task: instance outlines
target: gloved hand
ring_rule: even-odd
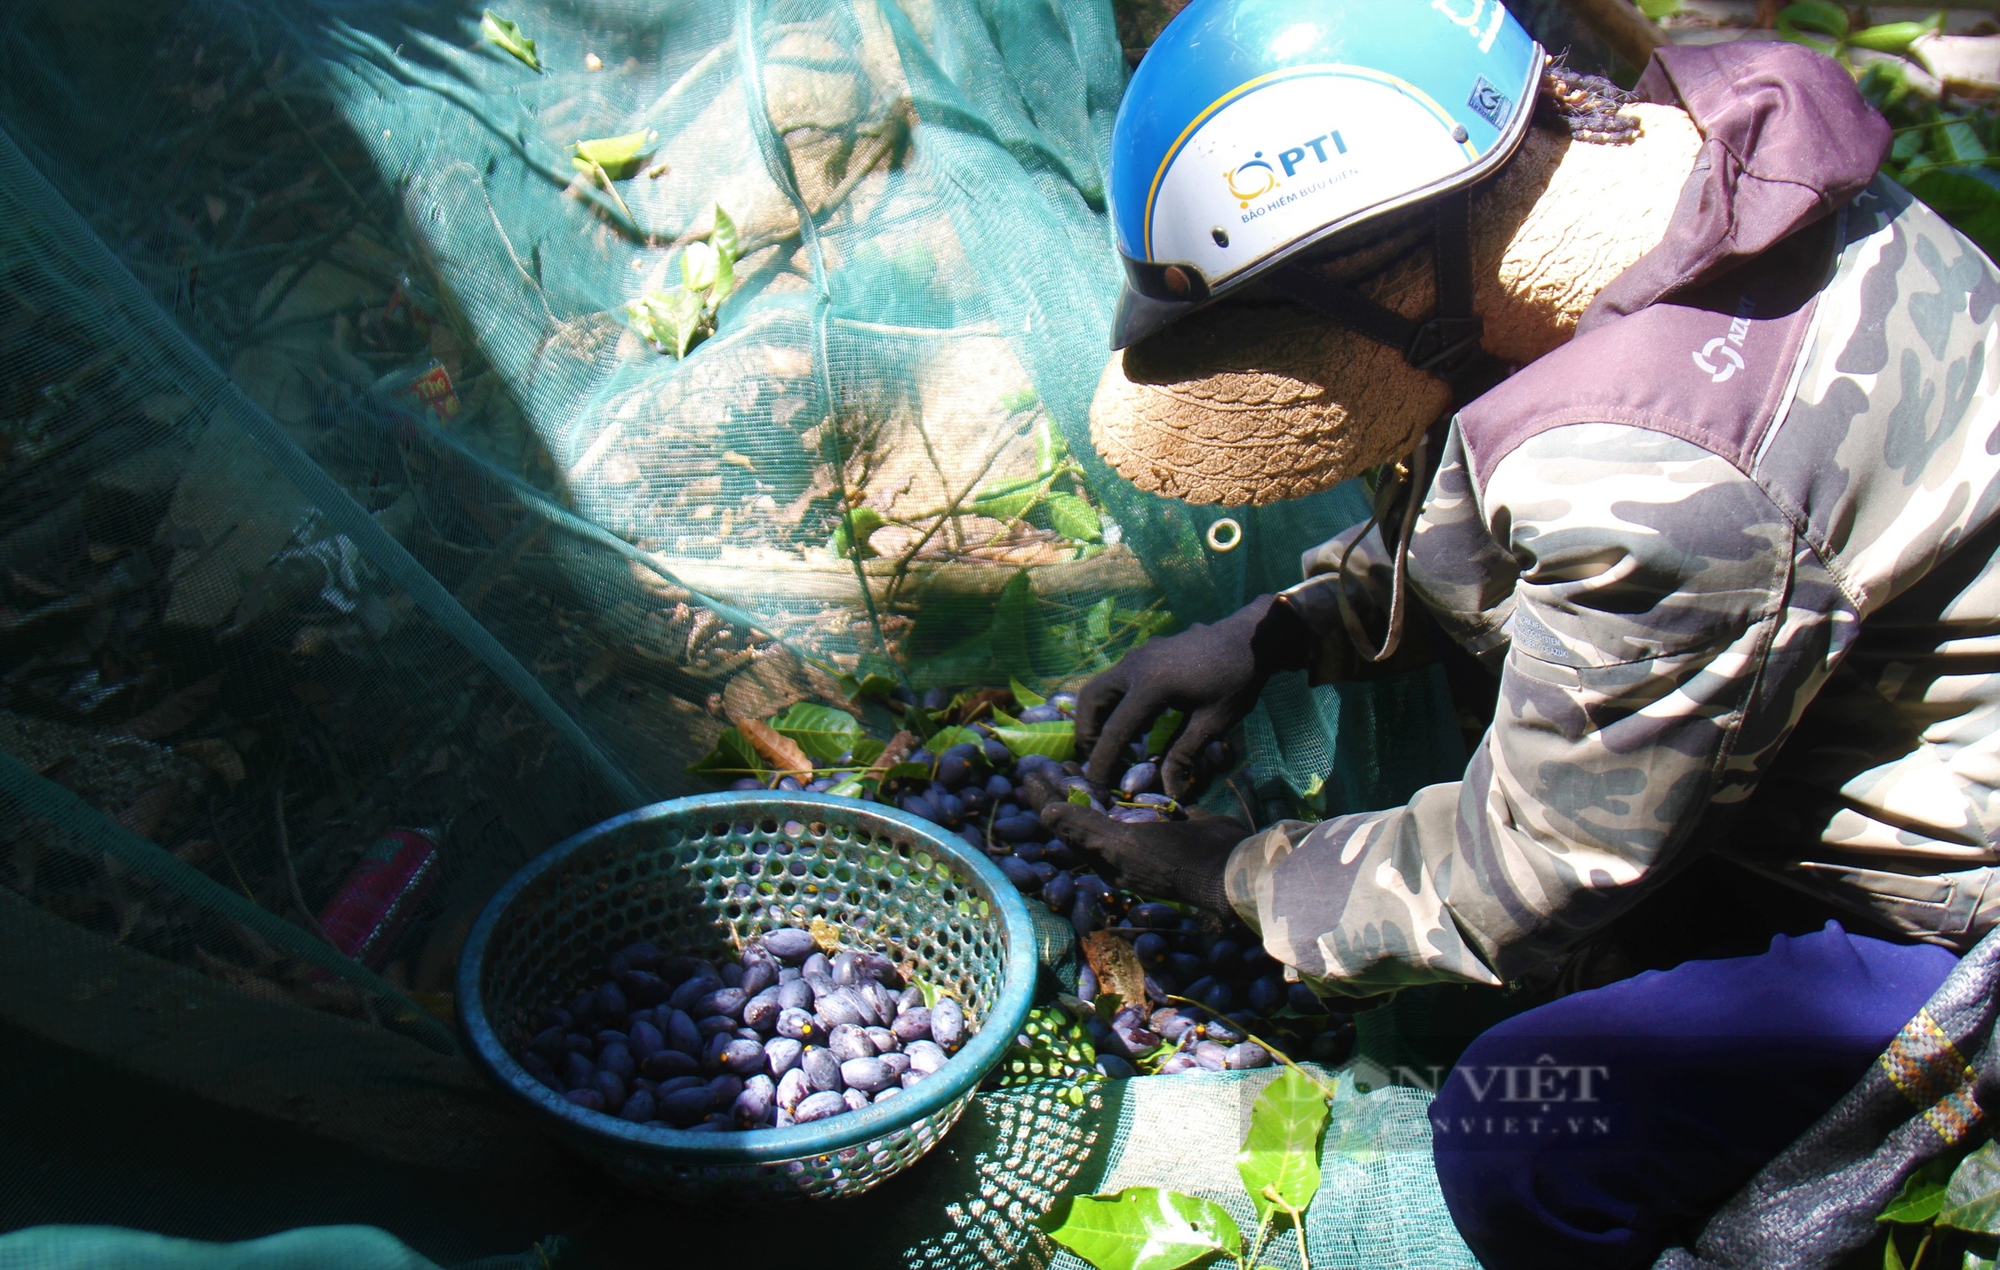
[[[1095,782],[1106,784],[1129,743],[1144,736],[1169,707],[1185,712],[1186,721],[1161,763],[1163,786],[1170,796],[1184,799],[1193,781],[1195,759],[1209,742],[1220,738],[1252,708],[1271,674],[1307,667],[1313,640],[1307,626],[1289,606],[1265,594],[1222,621],[1149,641],[1088,682],[1078,696],[1076,726],[1078,753],[1087,754],[1086,773]]]
[[[1225,888],[1225,867],[1231,852],[1249,833],[1239,822],[1193,808],[1189,820],[1126,824],[1088,806],[1051,801],[1041,812],[1043,822],[1063,840],[1100,860],[1110,876],[1105,880],[1146,896],[1187,903],[1226,920],[1234,916]]]
[[[1022,797],[1064,842],[1088,853],[1104,864],[1110,882],[1151,897],[1188,903],[1225,919],[1233,916],[1224,883],[1225,865],[1233,848],[1251,832],[1236,821],[1192,807],[1187,821],[1164,821],[1130,824],[1116,821],[1091,806],[1068,803],[1066,790],[1042,772],[1036,772],[1023,784]]]

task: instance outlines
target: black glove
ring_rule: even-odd
[[[1250,832],[1236,821],[1192,807],[1187,821],[1119,822],[1093,806],[1068,802],[1069,786],[1077,781],[1045,770],[1033,772],[1022,785],[1019,797],[1065,842],[1096,857],[1111,876],[1107,880],[1150,897],[1183,901],[1228,920],[1232,915],[1223,878],[1229,853]]]
[[[1225,888],[1225,866],[1231,852],[1249,832],[1238,822],[1193,808],[1189,820],[1126,824],[1088,806],[1050,800],[1041,811],[1042,822],[1067,843],[1093,855],[1104,864],[1110,882],[1149,897],[1184,902],[1227,920],[1234,916]]]
[[[1253,707],[1268,678],[1281,671],[1307,667],[1313,638],[1302,619],[1288,606],[1265,594],[1224,620],[1145,643],[1112,668],[1089,681],[1077,697],[1076,730],[1078,752],[1087,754],[1086,773],[1094,781],[1107,784],[1129,743],[1144,736],[1165,709],[1181,709],[1188,718],[1161,763],[1163,786],[1171,797],[1184,798],[1192,782],[1195,759],[1209,742],[1220,738]]]

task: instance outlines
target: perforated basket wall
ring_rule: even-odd
[[[1037,967],[1033,926],[1018,892],[975,850],[905,813],[835,797],[751,791],[680,799],[621,815],[559,844],[521,870],[490,902],[466,943],[458,1000],[473,1050],[487,1071],[551,1122],[559,1136],[631,1184],[717,1198],[856,1195],[912,1164],[940,1140],[1026,1019]],[[670,953],[719,957],[766,930],[830,922],[846,946],[874,948],[961,1001],[976,1031],[941,1072],[881,1105],[807,1125],[745,1133],[709,1134],[647,1127],[576,1107],[534,1079],[511,1056],[534,1030],[538,1010],[595,984],[609,952],[643,938]]]

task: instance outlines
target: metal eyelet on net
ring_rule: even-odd
[[[1224,517],[1212,522],[1206,532],[1206,543],[1211,550],[1220,554],[1232,551],[1242,543],[1243,533],[1240,523],[1232,518]]]

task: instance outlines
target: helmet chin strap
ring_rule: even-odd
[[[1457,403],[1476,396],[1500,377],[1501,367],[1481,346],[1482,322],[1474,313],[1470,239],[1470,192],[1463,189],[1439,197],[1432,204],[1434,216],[1433,256],[1436,303],[1434,315],[1423,322],[1407,318],[1347,286],[1325,278],[1319,271],[1299,264],[1273,272],[1270,281],[1275,288],[1356,333],[1400,350],[1408,364],[1451,385]]]
[[[1356,652],[1369,663],[1382,663],[1394,654],[1401,642],[1406,604],[1406,576],[1408,548],[1422,500],[1415,483],[1424,476],[1428,463],[1429,436],[1424,437],[1408,457],[1394,465],[1394,479],[1383,483],[1376,493],[1369,521],[1349,542],[1339,559],[1336,596],[1343,625]],[[1361,616],[1355,611],[1350,596],[1350,560],[1357,546],[1378,525],[1387,525],[1387,518],[1396,511],[1399,497],[1402,503],[1392,559],[1391,593],[1386,632],[1379,646],[1373,646]]]
[[[1270,279],[1275,288],[1359,334],[1402,351],[1408,365],[1439,378],[1451,388],[1455,407],[1476,396],[1501,378],[1505,368],[1481,347],[1482,323],[1474,313],[1470,242],[1470,193],[1462,188],[1434,201],[1433,257],[1436,303],[1433,317],[1416,322],[1309,268],[1297,266],[1279,271]],[[1423,503],[1416,483],[1427,477],[1429,438],[1420,440],[1411,455],[1394,466],[1394,478],[1377,490],[1370,520],[1351,541],[1339,560],[1337,597],[1343,624],[1356,652],[1369,663],[1385,662],[1398,649],[1404,628],[1408,547]],[[1358,543],[1379,525],[1388,530],[1390,516],[1396,516],[1387,629],[1379,646],[1374,646],[1350,598],[1350,560]]]

